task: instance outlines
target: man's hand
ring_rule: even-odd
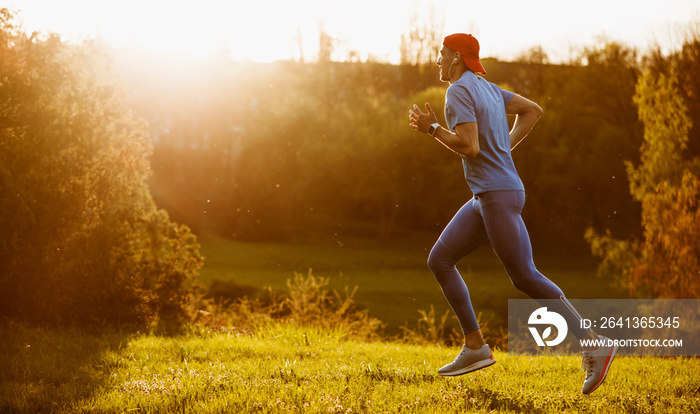
[[[475,122],[461,123],[455,126],[456,132],[452,132],[442,127],[438,127],[433,134],[433,137],[448,148],[458,154],[471,158],[476,157],[479,153],[479,147],[478,128]],[[425,106],[427,113],[422,112],[415,103],[409,113],[410,125],[414,130],[427,133],[429,128],[432,124],[437,123],[437,119],[429,104],[426,101]]]
[[[432,110],[429,103],[425,102],[425,108],[427,113],[422,112],[417,105],[414,104],[412,109],[409,112],[410,125],[414,130],[422,132],[427,133],[428,129],[433,123],[437,123],[437,119],[436,116]]]
[[[516,114],[516,119],[510,132],[511,149],[514,149],[528,134],[539,119],[543,112],[541,107],[535,103],[519,95],[514,95],[506,108],[506,114]]]

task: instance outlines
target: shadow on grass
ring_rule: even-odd
[[[29,326],[6,320],[0,322],[0,412],[9,413],[61,412],[72,411],[82,401],[89,400],[96,391],[108,383],[111,368],[105,356],[111,351],[120,349],[127,343],[126,335],[118,333],[91,333],[75,328],[49,329]]]

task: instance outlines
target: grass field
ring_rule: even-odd
[[[343,332],[272,324],[251,335],[201,331],[175,337],[162,337],[143,334],[125,336],[114,333],[91,334],[76,330],[45,330],[4,323],[0,327],[0,413],[74,413],[87,412],[110,413],[415,413],[525,412],[530,413],[700,413],[700,359],[617,357],[605,384],[588,397],[579,393],[583,378],[578,357],[534,357],[512,356],[496,351],[496,365],[462,377],[441,378],[435,370],[455,357],[456,349],[385,342],[361,343],[346,340]]]
[[[426,265],[428,253],[437,234],[427,234],[389,245],[363,240],[346,240],[342,243],[305,242],[292,244],[276,243],[250,243],[209,236],[200,237],[206,261],[199,280],[207,287],[215,280],[230,282],[254,288],[270,287],[284,291],[286,281],[296,272],[305,274],[312,268],[315,275],[331,278],[331,287],[342,290],[343,286],[359,286],[355,299],[359,305],[369,309],[370,314],[385,322],[387,335],[397,334],[406,322],[413,323],[420,317],[419,310],[428,310],[432,304],[438,315],[442,315],[449,307],[438,284]],[[460,263],[459,269],[468,284],[474,309],[493,325],[505,325],[507,318],[507,299],[528,298],[514,288],[502,266],[489,247],[485,246]],[[613,287],[610,282],[596,277],[597,262],[589,257],[568,257],[550,253],[534,257],[540,271],[560,286],[569,298],[625,298],[627,293]],[[456,320],[450,319],[451,326],[457,327]]]
[[[513,356],[495,349],[498,364],[466,376],[442,379],[435,370],[452,360],[459,349],[435,344],[422,347],[389,339],[371,342],[353,340],[341,327],[322,329],[287,322],[268,322],[246,333],[234,329],[212,330],[196,325],[176,337],[104,331],[91,333],[81,329],[42,329],[0,320],[0,413],[283,413],[481,413],[485,412],[570,413],[700,413],[700,360],[696,358],[617,358],[605,384],[590,397],[580,394],[584,374],[580,369],[581,357],[543,356]],[[333,287],[358,286],[357,301],[396,330],[406,321],[416,321],[419,310],[434,304],[439,312],[447,308],[438,286],[424,264],[430,241],[414,240],[391,246],[373,244],[365,241],[347,242],[343,245],[248,243],[205,237],[201,240],[207,261],[200,278],[206,286],[217,280],[258,288],[268,286],[285,291],[285,281],[312,268],[315,275],[331,277]],[[462,266],[475,306],[497,318],[500,306],[507,307],[507,299],[520,297],[489,250],[483,249]],[[574,298],[625,296],[595,277],[595,264],[589,259],[573,259],[549,255],[538,261],[539,268]]]

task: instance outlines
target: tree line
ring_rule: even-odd
[[[393,65],[376,62],[279,62],[267,64],[235,62],[223,55],[200,61],[113,49],[95,40],[71,46],[55,35],[25,34],[10,12],[2,8],[0,15],[0,220],[0,312],[2,316],[38,322],[151,326],[186,321],[196,307],[193,282],[202,261],[195,233],[213,232],[246,240],[342,239],[359,235],[387,242],[425,231],[437,233],[470,196],[458,158],[426,136],[408,128],[407,108],[428,101],[441,115],[446,85],[438,82],[434,67],[413,64]],[[513,62],[484,59],[488,79],[541,104],[546,112],[533,132],[513,154],[529,195],[524,215],[537,246],[549,244],[564,252],[587,252],[590,245],[603,259],[603,267],[646,295],[672,297],[697,297],[697,259],[700,255],[697,230],[700,93],[700,35],[693,30],[679,49],[667,55],[656,49],[642,56],[635,50],[613,42],[586,49],[568,64],[549,64],[540,49],[532,49]]]
[[[371,237],[387,241],[419,231],[438,232],[458,207],[470,197],[458,158],[430,139],[407,128],[406,113],[411,104],[429,101],[441,117],[446,85],[439,82],[434,66],[326,62],[309,63],[281,62],[265,64],[239,63],[220,57],[183,67],[166,59],[150,65],[147,56],[120,56],[116,59],[131,91],[135,110],[149,121],[155,144],[150,185],[156,199],[177,220],[198,231],[210,231],[247,240],[294,240],[311,236],[330,237],[340,234]],[[622,238],[640,233],[640,206],[630,193],[625,161],[638,162],[644,133],[633,98],[642,68],[676,60],[689,67],[680,70],[691,84],[698,59],[684,51],[667,57],[657,51],[641,57],[635,49],[612,42],[585,49],[568,64],[548,64],[540,49],[525,52],[517,62],[483,59],[489,80],[541,104],[545,114],[526,141],[514,151],[514,159],[528,194],[524,215],[538,246],[551,245],[572,253],[589,251],[583,236],[587,228],[608,229]],[[685,153],[689,158],[700,153],[695,126]],[[166,68],[145,75],[143,66]],[[693,48],[697,39],[683,48]],[[697,105],[689,94],[689,105]]]

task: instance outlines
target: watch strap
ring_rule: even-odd
[[[434,123],[429,127],[428,132],[429,135],[434,136],[435,133],[440,126],[440,124],[438,123]]]

